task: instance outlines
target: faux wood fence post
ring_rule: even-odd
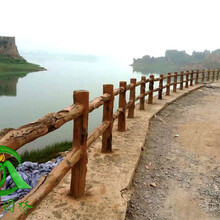
[[[188,88],[189,75],[189,71],[186,71],[186,79],[185,88]]]
[[[128,118],[134,118],[135,101],[135,96],[136,86],[135,88],[136,83],[136,79],[135,78],[131,78],[133,79],[130,79],[130,83],[135,85],[134,86],[134,87],[130,89],[130,100],[134,101],[133,102],[128,110]]]
[[[153,96],[154,82],[154,75],[150,75],[149,90],[148,100],[148,104],[153,104]]]
[[[158,99],[162,99],[163,87],[163,74],[160,74],[159,87],[158,95]]]
[[[126,83],[127,85],[126,81],[121,81],[120,84],[120,88],[122,88],[125,90],[121,93],[120,91],[119,98],[119,108],[121,108],[124,110],[121,112],[120,113],[118,117],[118,131],[121,131],[122,132],[126,130],[126,116],[125,118],[126,114]]]
[[[190,86],[193,86],[193,79],[194,71],[192,70],[190,74]]]
[[[216,79],[218,80],[219,79],[219,75],[220,71],[218,68],[217,72],[217,76]]]
[[[145,90],[146,84],[145,85],[146,80],[146,76],[142,76],[141,79],[142,83],[141,84],[140,90],[140,94],[145,94]],[[140,100],[140,110],[144,110],[145,108],[145,96],[143,96]]]
[[[202,83],[204,83],[205,74],[205,70],[202,70]]]
[[[174,74],[174,81],[173,88],[173,92],[176,92],[177,84],[177,79],[178,75],[177,77],[178,73],[176,71]]]
[[[171,77],[171,73],[168,73],[167,81],[166,90],[166,94],[167,96],[170,95],[170,89]]]
[[[183,90],[183,77],[184,71],[181,71],[180,80],[180,90]]]
[[[216,80],[215,79],[215,69],[213,69],[212,81]]]
[[[103,107],[103,122],[107,120],[108,121],[110,121],[110,124],[108,128],[103,132],[102,137],[102,153],[105,153],[112,152],[112,133],[113,119],[113,115],[114,97],[114,92],[113,85],[111,84],[106,84],[108,85],[103,85],[103,94],[108,93],[110,96],[110,100],[106,102],[104,102]]]
[[[70,190],[70,194],[76,198],[80,197],[84,194],[85,190],[86,182],[86,174],[87,170],[86,166],[87,162],[87,147],[88,125],[89,101],[89,91],[79,90],[78,91],[74,91],[74,104],[79,104],[83,105],[83,114],[74,120],[73,141],[73,148],[81,148],[83,153],[82,157],[78,162],[72,169],[71,182]]]
[[[199,74],[199,70],[197,70],[196,73],[196,79],[195,83],[197,86],[198,82]]]
[[[210,70],[208,70],[207,77],[207,81],[211,80],[210,79]]]

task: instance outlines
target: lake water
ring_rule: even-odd
[[[9,127],[16,128],[27,123],[34,121],[43,116],[49,112],[55,112],[69,106],[73,101],[72,95],[74,90],[85,89],[90,92],[90,100],[102,94],[102,84],[112,83],[117,88],[119,80],[124,80],[128,81],[131,77],[135,77],[140,78],[140,74],[136,73],[137,74],[132,73],[132,69],[129,65],[113,59],[104,57],[82,57],[71,59],[62,59],[60,56],[51,58],[45,56],[40,58],[36,56],[25,56],[29,62],[37,63],[47,68],[47,71],[29,73],[26,77],[20,78],[0,79],[0,101],[1,105],[0,112],[0,129]],[[65,140],[72,140],[72,122],[69,122],[59,129],[23,147],[22,150],[27,149],[31,149],[44,147],[46,145]],[[102,117],[102,109],[100,108],[89,115],[89,130],[90,132],[101,123]]]
[[[140,80],[142,74],[133,71],[128,62],[123,62],[119,60],[107,57],[82,57],[62,58],[58,56],[52,58],[47,56],[42,57],[27,55],[24,57],[30,62],[39,64],[47,69],[46,71],[31,73],[22,78],[6,79],[0,79],[0,102],[1,106],[0,111],[0,129],[9,127],[16,128],[20,126],[36,120],[48,113],[52,112],[56,112],[71,105],[73,102],[73,91],[83,89],[90,91],[90,100],[102,94],[102,88],[103,84],[114,84],[114,88],[119,88],[119,81],[127,81],[129,84],[130,78],[134,77]],[[22,147],[19,151],[20,152],[26,149],[31,150],[31,149],[40,148],[53,143],[72,139],[73,122],[69,122],[59,129]],[[94,111],[89,115],[89,133],[102,122],[102,108]],[[117,98],[115,101],[115,111],[118,107]],[[139,86],[137,92],[139,95]]]

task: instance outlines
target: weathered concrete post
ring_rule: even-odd
[[[134,85],[135,86],[131,88],[130,93],[130,100],[131,100],[133,101],[129,109],[128,110],[128,118],[134,118],[135,101],[135,97],[136,85],[136,80],[137,79],[133,78],[131,80],[130,78],[130,83]]]
[[[159,87],[158,95],[158,99],[162,99],[163,87],[163,74],[160,74]]]
[[[178,73],[176,71],[174,74],[174,81],[173,88],[173,92],[176,92],[177,84],[177,79],[178,75],[177,77]]]
[[[169,96],[170,94],[170,89],[171,77],[171,73],[168,73],[167,81],[166,90],[166,95]]]
[[[190,86],[193,86],[193,79],[194,71],[192,69],[190,76]]]
[[[149,90],[148,100],[148,104],[153,104],[153,96],[154,82],[154,75],[150,75]]]
[[[214,82],[215,78],[215,69],[213,69],[212,81]]]
[[[211,80],[210,79],[210,70],[208,70],[207,75],[207,81]]]
[[[204,83],[205,74],[205,70],[202,70],[202,83]]]
[[[110,124],[108,128],[103,132],[102,137],[102,153],[112,152],[112,135],[113,119],[113,115],[114,97],[114,89],[112,84],[105,84],[107,85],[103,85],[103,94],[108,93],[110,96],[110,100],[106,102],[104,102],[103,107],[103,117],[102,121],[110,121]]]
[[[140,89],[140,94],[144,94],[145,94],[145,90],[146,84],[145,85],[146,81],[146,76],[142,76],[141,79],[141,83],[142,81]],[[145,96],[143,95],[143,96],[140,100],[140,110],[144,110],[145,108]]]
[[[195,83],[197,86],[198,82],[199,74],[199,70],[197,70],[196,73],[196,79]]]
[[[186,71],[186,79],[185,88],[188,88],[189,75],[189,71]]]
[[[183,90],[183,79],[184,71],[181,71],[180,75],[181,73],[180,78],[180,90]]]
[[[126,83],[127,85],[126,81],[121,81],[120,84],[120,88],[123,88],[123,92],[119,94],[119,108],[122,108],[122,110],[119,115],[118,118],[118,131],[124,132],[126,129]]]
[[[83,153],[82,157],[78,162],[72,169],[71,182],[70,190],[70,194],[76,198],[80,197],[84,194],[85,190],[86,182],[86,174],[87,170],[86,166],[87,162],[87,144],[88,128],[88,124],[89,102],[89,91],[79,90],[78,91],[74,91],[74,104],[78,104],[83,105],[83,114],[74,120],[73,141],[73,148],[81,148]]]

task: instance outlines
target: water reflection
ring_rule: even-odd
[[[11,73],[7,73],[7,75],[4,75],[4,74],[0,72],[0,96],[16,96],[17,94],[17,87],[18,79],[26,76],[29,72],[24,72],[14,75],[16,74]]]
[[[17,92],[16,86],[17,88],[18,77],[0,77],[0,96],[16,96]]]
[[[137,78],[137,82],[142,77],[140,73],[132,73],[132,69],[127,64],[120,61],[104,57],[98,57],[95,63],[95,59],[87,60],[83,62],[80,61],[48,59],[41,60],[41,56],[38,61],[38,59],[27,57],[30,62],[37,63],[47,68],[47,71],[31,73],[21,79],[20,76],[9,77],[7,78],[0,76],[0,101],[1,105],[0,112],[0,130],[3,128],[17,128],[40,118],[50,112],[56,112],[74,103],[72,95],[74,90],[87,89],[90,93],[90,100],[101,95],[103,92],[102,90],[103,84],[113,84],[115,89],[119,87],[119,81],[125,81],[129,82],[131,78]],[[57,130],[22,147],[21,151],[28,149],[29,150],[43,147],[47,145],[62,141],[72,140],[72,129],[73,123],[69,122]],[[100,108],[89,115],[89,133],[95,128],[102,123],[102,108]],[[115,103],[115,111],[118,107],[118,101],[116,98]],[[13,97],[9,97],[9,95],[13,95]],[[14,110],[16,106],[16,111]]]

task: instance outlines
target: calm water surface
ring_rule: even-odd
[[[31,73],[22,78],[14,79],[0,79],[0,102],[1,106],[0,111],[0,129],[9,127],[16,128],[20,126],[36,120],[50,112],[55,112],[67,107],[73,103],[73,99],[72,95],[74,90],[84,89],[90,91],[90,100],[102,94],[102,84],[114,84],[114,88],[118,88],[119,81],[125,81],[129,82],[130,78],[134,77],[140,80],[142,73],[133,73],[132,67],[128,64],[112,58],[100,57],[91,57],[75,59],[62,59],[58,57],[54,59],[45,57],[44,58],[35,56],[26,56],[25,58],[30,62],[39,64],[47,69],[46,71]],[[19,151],[20,152],[26,149],[30,150],[36,148],[41,148],[52,143],[68,140],[72,140],[72,131],[73,123],[69,122],[57,130],[22,147]],[[89,115],[89,133],[102,122],[102,107]],[[115,100],[115,110],[118,108],[117,99]],[[139,94],[139,89],[136,90]]]

